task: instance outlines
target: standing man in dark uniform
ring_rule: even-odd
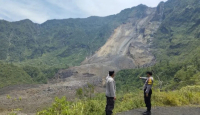
[[[148,77],[140,77],[140,79],[142,79],[146,80],[144,86],[144,99],[147,109],[147,111],[142,114],[145,115],[150,115],[151,113],[151,101],[152,89],[153,81],[152,72],[146,72],[147,76]]]
[[[112,115],[113,112],[112,112],[114,108],[114,104],[116,99],[116,87],[114,77],[114,71],[109,71],[109,74],[106,79],[106,94],[107,102],[105,110],[106,111],[106,115]]]

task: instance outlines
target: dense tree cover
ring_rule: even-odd
[[[1,61],[0,63],[0,88],[8,85],[18,84],[23,83],[28,84],[33,83],[33,81],[29,75],[21,68],[13,65],[14,64],[3,64]]]
[[[185,86],[190,85],[199,85],[200,83],[199,79],[200,71],[200,65],[199,67],[200,62],[199,61],[196,63],[169,63],[171,64],[162,63],[162,62],[155,65],[151,67],[147,68],[133,69],[127,70],[123,70],[117,73],[116,80],[117,86],[119,90],[125,90],[130,91],[138,88],[142,88],[144,81],[140,80],[139,77],[144,76],[145,76],[146,71],[151,71],[153,72],[153,76],[155,80],[155,84],[154,85],[162,90],[170,90],[179,89]]]
[[[86,57],[91,55],[103,45],[110,36],[116,27],[128,21],[129,17],[136,17],[140,18],[143,16],[144,12],[147,7],[143,5],[124,10],[118,14],[105,17],[95,17],[95,16],[83,19],[73,19],[53,20],[49,20],[41,24],[36,24],[28,20],[24,20],[16,22],[8,22],[0,19],[0,59],[5,60],[9,62],[17,62],[24,65],[26,64],[36,66],[42,66],[42,65],[58,67],[65,67],[66,64],[72,66],[80,64]]]
[[[184,63],[185,61],[189,61],[195,58],[200,56],[199,54],[200,48],[199,49],[200,38],[199,33],[200,35],[200,29],[199,31],[200,25],[200,4],[199,0],[170,0],[164,4],[163,20],[161,25],[156,34],[155,33],[155,38],[153,42],[152,48],[156,49],[155,50],[154,52],[158,61],[163,60],[167,60],[173,63],[176,62],[180,62]]]
[[[60,68],[47,68],[49,69],[38,68],[30,66],[26,66],[20,67],[13,64],[8,64],[0,61],[0,88],[11,85],[20,84],[28,84],[43,83],[47,83],[47,80],[53,78],[55,74]]]

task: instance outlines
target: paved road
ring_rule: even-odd
[[[200,115],[200,107],[156,107],[152,109],[152,114],[150,115]],[[145,110],[145,108],[141,108],[143,109],[135,109],[127,112],[123,112],[116,115],[142,115],[142,114]]]

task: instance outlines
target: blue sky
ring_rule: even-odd
[[[0,19],[2,19],[10,21],[18,21],[24,19],[29,19],[37,23],[42,23],[50,19],[56,19],[77,18],[83,18],[91,16],[105,16],[118,13],[122,10],[126,8],[130,8],[134,6],[136,6],[140,4],[144,4],[148,6],[153,7],[157,6],[159,2],[163,1],[167,1],[165,0],[0,0]]]

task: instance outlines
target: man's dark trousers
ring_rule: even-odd
[[[144,98],[147,109],[148,113],[149,112],[151,111],[151,99],[152,91],[151,88],[148,94],[148,97],[147,97],[145,92],[146,90],[145,88],[144,93]]]
[[[106,115],[112,115],[113,112],[111,111],[114,109],[114,105],[115,101],[114,103],[114,97],[105,97],[107,98],[107,102],[105,110],[106,111]]]

